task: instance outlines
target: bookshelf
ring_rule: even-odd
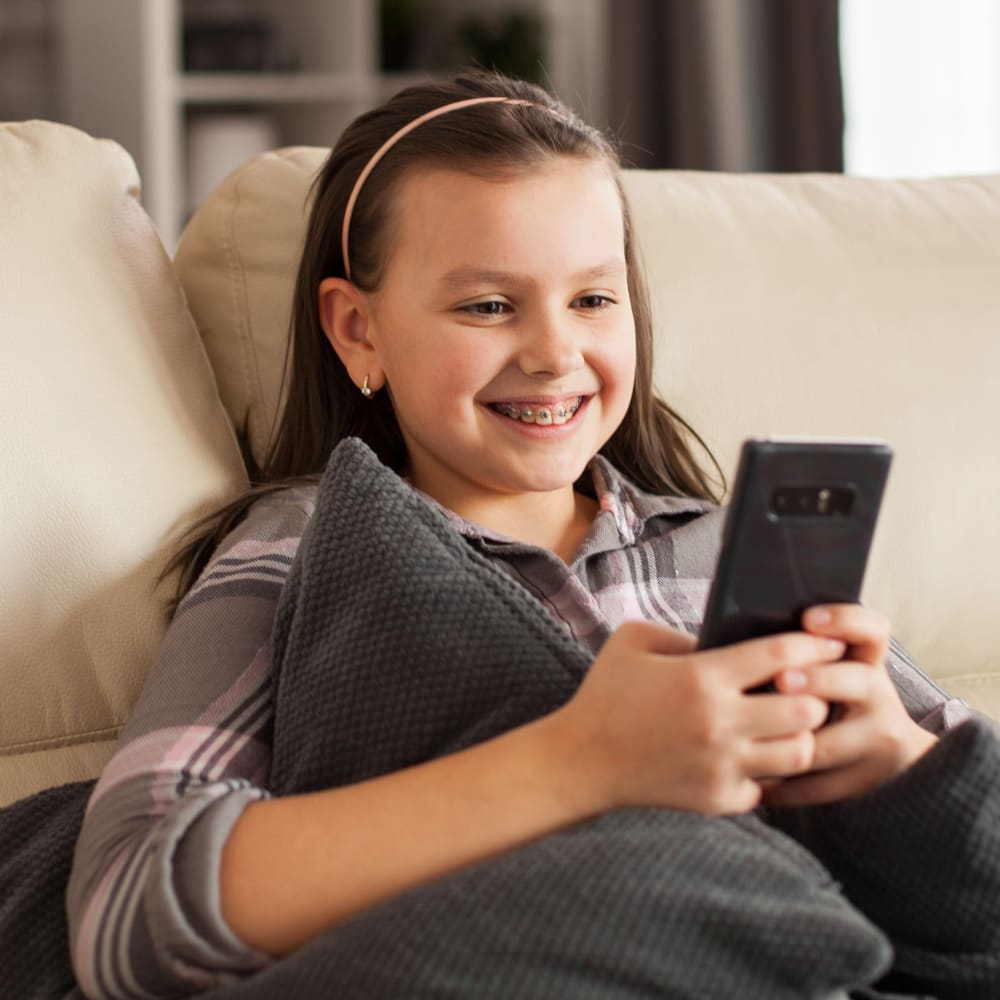
[[[273,30],[270,41],[280,57],[269,70],[196,72],[184,67],[184,0],[58,0],[64,120],[95,135],[116,139],[136,158],[143,184],[143,202],[169,250],[174,248],[186,218],[206,184],[205,169],[197,170],[208,129],[215,128],[216,155],[252,153],[254,140],[265,147],[298,144],[329,146],[349,120],[410,82],[430,75],[430,71],[386,71],[382,65],[380,0],[255,0],[247,7]],[[543,25],[544,63],[548,86],[598,124],[605,124],[604,42],[608,0],[515,0],[510,7],[537,13]],[[494,13],[499,5],[487,0],[435,0],[434,15],[441,23],[465,15]]]

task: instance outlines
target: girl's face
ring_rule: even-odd
[[[481,520],[491,505],[515,495],[567,492],[624,417],[631,397],[635,367],[635,330],[627,284],[622,213],[616,186],[602,163],[565,158],[528,172],[488,178],[440,168],[411,175],[396,192],[396,227],[380,290],[371,296],[368,335],[381,364],[408,452],[408,474],[413,484],[462,516]]]

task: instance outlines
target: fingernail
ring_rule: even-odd
[[[806,687],[808,680],[807,675],[802,671],[794,669],[790,669],[783,672],[782,677],[783,687],[787,690],[800,690]]]
[[[846,645],[841,641],[832,639],[828,639],[826,641],[830,652],[835,656],[840,657],[846,652]]]
[[[832,613],[825,608],[820,607],[811,609],[807,612],[807,616],[811,624],[818,626],[829,624],[832,620]]]

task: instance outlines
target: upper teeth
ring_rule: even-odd
[[[542,425],[563,424],[575,414],[581,404],[582,396],[573,399],[560,402],[553,405],[525,406],[521,408],[509,403],[501,403],[493,404],[493,408],[499,412],[513,419],[528,423]]]

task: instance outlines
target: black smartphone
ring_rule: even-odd
[[[858,603],[872,540],[892,457],[891,447],[883,441],[777,438],[748,440],[743,444],[723,532],[722,545],[699,637],[699,648],[705,649],[775,633],[800,630],[802,611],[819,603]]]

